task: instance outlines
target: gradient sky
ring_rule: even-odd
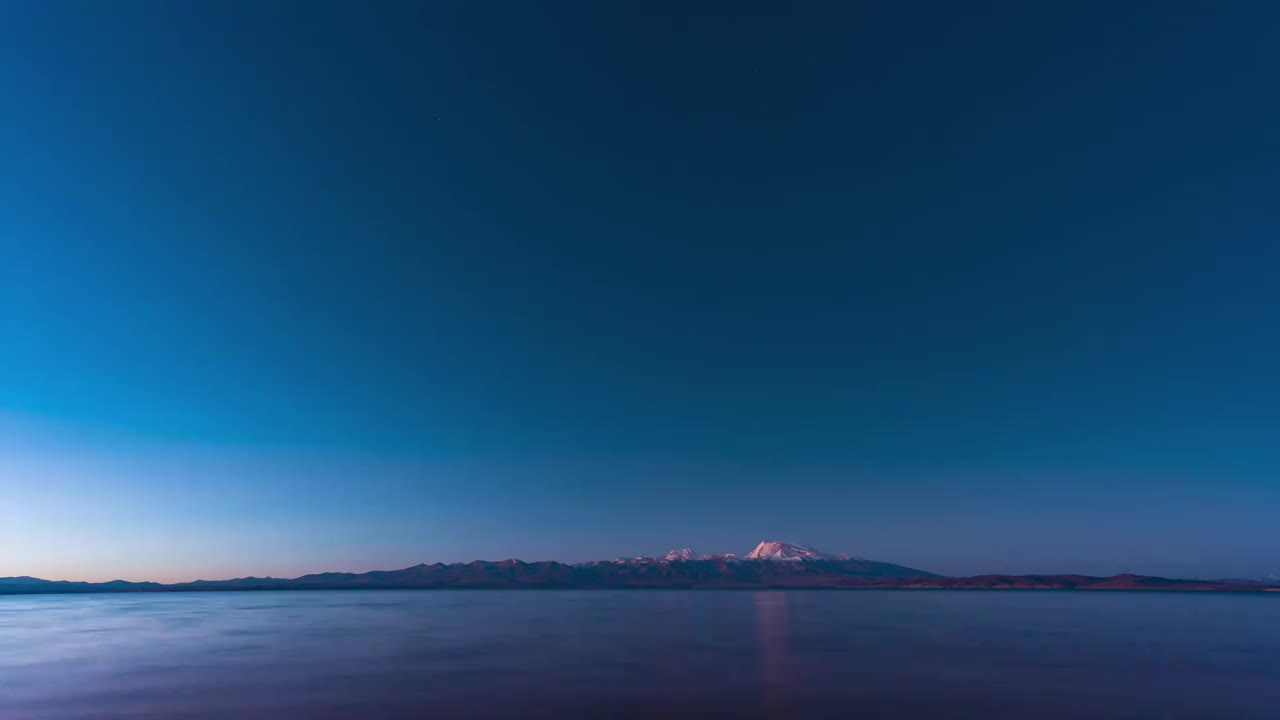
[[[143,2],[9,2],[0,9],[0,576],[166,580],[380,568],[485,558],[580,560],[662,552],[672,547],[742,552],[768,536],[944,572],[1139,572],[1193,576],[1250,576],[1280,571],[1280,49],[1280,5],[1269,3],[633,3],[415,3]]]

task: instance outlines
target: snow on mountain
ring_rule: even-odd
[[[801,561],[850,559],[847,555],[839,556],[827,554],[807,546],[772,540],[766,540],[759,543],[745,558],[753,560]]]
[[[819,560],[854,560],[858,559],[846,554],[835,555],[822,552],[811,547],[787,542],[767,540],[758,544],[754,550],[744,556],[738,556],[733,553],[702,554],[688,548],[680,548],[671,550],[664,555],[656,558],[647,556],[621,557],[611,561],[599,561],[585,564],[598,564],[602,562],[612,564],[644,565],[658,563],[697,561],[708,561],[739,562],[746,560],[808,561]]]
[[[695,552],[689,548],[684,548],[680,549],[674,549],[668,552],[662,559],[666,561],[685,561],[706,559],[708,557]]]

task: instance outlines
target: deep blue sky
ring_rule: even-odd
[[[381,567],[510,556],[572,560],[663,552],[673,545],[739,553],[772,536],[950,573],[1064,571],[1248,576],[1280,570],[1280,43],[1280,7],[1267,3],[640,3],[29,3],[0,7],[0,574],[170,579]]]

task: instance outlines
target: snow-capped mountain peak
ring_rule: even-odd
[[[662,559],[668,561],[686,561],[703,559],[707,557],[698,553],[689,548],[683,548],[679,549],[674,549],[668,552]]]
[[[755,560],[804,561],[842,559],[841,557],[827,554],[810,547],[786,542],[771,540],[761,541],[745,558]]]
[[[791,561],[844,560],[858,559],[846,554],[837,555],[825,553],[808,546],[772,540],[766,540],[759,543],[753,551],[741,557],[731,553],[703,554],[686,547],[671,550],[662,556],[656,557],[641,556],[631,557],[620,557],[612,561],[599,561],[612,564],[645,565],[678,562],[703,561],[736,563],[746,560]]]
[[[604,561],[607,562],[611,562],[614,564],[642,564],[654,562],[654,558],[643,556],[636,556],[634,557],[619,557],[612,561]]]

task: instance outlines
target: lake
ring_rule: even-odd
[[[1127,718],[1280,718],[1280,594],[1014,591],[629,591],[347,591],[0,596],[0,718],[11,720],[82,718],[422,718],[590,717]]]

